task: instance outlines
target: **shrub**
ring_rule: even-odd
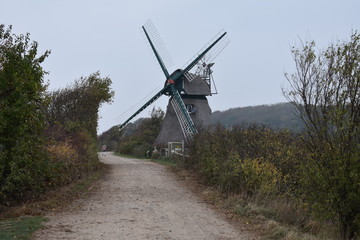
[[[191,146],[191,159],[185,162],[185,167],[192,168],[198,171],[203,179],[209,183],[217,186],[224,191],[229,192],[246,192],[249,194],[253,194],[257,192],[294,195],[295,193],[289,193],[289,186],[295,185],[298,181],[297,177],[297,159],[293,158],[296,151],[294,151],[297,141],[294,135],[286,131],[275,131],[260,125],[239,125],[230,130],[217,125],[213,130],[206,130],[196,135]]]
[[[353,239],[360,235],[360,227],[358,223],[360,216],[360,189],[359,185],[360,179],[360,126],[360,86],[359,82],[360,74],[360,34],[355,31],[351,36],[349,41],[332,44],[325,50],[317,50],[313,41],[305,44],[299,49],[293,48],[292,53],[296,68],[295,74],[285,74],[290,86],[290,90],[284,92],[289,101],[297,108],[299,115],[305,126],[305,133],[302,139],[307,150],[310,154],[305,158],[302,165],[301,180],[303,192],[303,197],[322,218],[337,219],[342,239]]]
[[[277,193],[277,187],[279,182],[281,178],[281,174],[272,163],[262,159],[245,159],[241,165],[240,177],[242,180],[240,184],[244,185],[245,191],[249,194],[253,194],[259,192],[264,194]]]
[[[40,193],[44,192],[47,186],[46,183],[51,177],[51,172],[45,151],[41,145],[37,148],[30,144],[31,148],[29,146],[29,142],[24,139],[17,142],[16,146],[10,153],[11,159],[8,172],[1,186],[1,196],[3,203],[8,204],[12,200],[19,200],[25,198],[37,197]]]
[[[46,87],[43,83],[43,77],[45,72],[40,65],[49,54],[49,50],[37,57],[38,42],[30,42],[30,35],[16,35],[11,33],[11,26],[6,30],[4,25],[0,25],[0,117],[0,203],[9,203],[9,199],[17,200],[21,198],[29,197],[33,193],[42,192],[46,186],[45,182],[49,176],[48,165],[43,145],[44,115],[42,110],[46,102],[44,98],[44,94]]]
[[[69,142],[56,142],[46,147],[49,154],[50,159],[51,163],[52,161],[54,173],[53,171],[54,180],[48,184],[60,186],[58,185],[64,185],[70,183],[74,179],[79,177],[80,168],[78,152],[74,148]]]
[[[133,129],[129,135],[125,134],[127,129],[122,130],[123,137],[122,135],[117,142],[119,142],[117,152],[125,154],[133,155],[139,157],[147,157],[147,152],[152,150],[154,142],[160,131],[160,127],[164,116],[164,112],[160,109],[156,109],[154,107],[151,113],[151,118],[139,119],[135,124],[137,128]],[[101,139],[105,139],[107,134],[112,133],[109,131],[102,135]],[[101,142],[106,144],[106,141]]]

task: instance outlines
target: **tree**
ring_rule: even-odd
[[[360,35],[356,32],[351,35],[350,41],[330,45],[325,51],[315,52],[315,42],[304,43],[301,49],[292,48],[292,52],[296,68],[296,73],[289,75],[285,75],[290,85],[290,90],[283,92],[288,100],[293,103],[298,110],[300,116],[306,127],[306,131],[303,141],[310,153],[303,165],[303,176],[302,181],[305,199],[311,203],[312,207],[326,217],[331,218],[336,218],[340,228],[342,239],[353,239],[360,230],[360,115]]]
[[[65,162],[65,166],[68,162],[67,158],[63,158],[62,152],[64,152],[61,147],[56,148],[56,146],[61,146],[66,143],[66,147],[74,150],[77,154],[77,161],[79,164],[73,166],[74,170],[79,169],[83,172],[86,170],[92,170],[98,162],[96,142],[97,136],[98,113],[100,106],[104,103],[111,102],[114,94],[110,87],[111,85],[111,80],[109,77],[101,78],[99,71],[86,77],[82,77],[72,85],[65,88],[54,91],[48,94],[49,98],[49,104],[46,110],[46,117],[47,127],[45,132],[48,139],[48,148],[59,150],[52,152],[52,161],[57,162]]]
[[[30,43],[30,34],[15,36],[17,35],[11,33],[11,26],[6,29],[4,25],[0,25],[0,197],[5,198],[12,196],[17,197],[22,195],[31,188],[39,187],[38,185],[42,182],[38,177],[45,177],[42,173],[44,165],[42,138],[44,126],[44,116],[42,110],[45,104],[44,98],[44,94],[46,87],[43,83],[43,76],[46,73],[40,65],[51,52],[47,51],[38,57],[37,51],[38,43],[34,42]]]
[[[47,109],[47,122],[50,127],[59,124],[70,130],[73,128],[81,128],[89,133],[96,140],[97,135],[98,113],[100,106],[104,103],[112,101],[114,94],[110,87],[112,82],[109,77],[102,78],[99,72],[92,74],[87,77],[82,77],[78,80],[72,86],[52,92],[49,95],[51,101]]]
[[[117,148],[120,138],[119,127],[117,126],[113,126],[108,130],[99,135],[97,139],[97,143],[98,147],[105,145],[107,146],[106,150],[109,151],[115,151]]]
[[[138,119],[139,123],[135,123],[135,129],[128,135],[126,131],[128,126],[122,130],[122,136],[120,137],[118,149],[117,151],[121,153],[134,155],[140,157],[146,156],[146,152],[152,149],[156,138],[158,136],[164,116],[164,112],[159,108],[157,110],[154,106],[151,113],[151,118]]]

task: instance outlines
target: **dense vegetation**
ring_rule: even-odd
[[[100,134],[97,139],[97,143],[99,150],[104,145],[106,145],[106,151],[116,151],[120,140],[120,136],[119,127],[117,126],[113,126],[108,130]],[[133,123],[128,124],[131,125],[129,124],[133,125]]]
[[[101,78],[98,72],[87,77],[83,77],[76,81],[72,86],[68,87],[48,93],[49,104],[46,109],[46,119],[47,127],[45,131],[45,136],[47,140],[46,147],[50,163],[54,169],[53,171],[58,175],[51,184],[60,185],[68,183],[75,179],[81,178],[85,174],[97,167],[98,160],[96,140],[97,136],[96,132],[98,120],[98,111],[101,104],[111,101],[113,94],[110,88],[111,80],[108,78]]]
[[[304,191],[304,200],[309,202],[315,211],[323,217],[335,219],[339,225],[341,233],[343,239],[352,239],[360,235],[360,120],[360,35],[356,32],[351,35],[351,39],[347,42],[330,45],[325,51],[315,52],[315,42],[305,43],[302,49],[292,49],[297,71],[293,74],[286,75],[291,87],[285,94],[288,98],[297,108],[306,127],[303,139],[306,149],[309,153],[303,163],[303,176],[301,181]]]
[[[43,77],[45,72],[40,65],[49,54],[48,51],[37,57],[37,48],[38,44],[36,42],[30,43],[29,34],[25,35],[16,36],[11,33],[11,27],[5,29],[5,25],[0,25],[0,133],[0,203],[9,198],[18,198],[25,197],[31,190],[39,191],[45,188],[46,182],[50,179],[50,174],[45,154],[43,133],[45,128],[45,122],[44,115],[42,111],[46,102],[45,97],[45,87],[43,83]]]
[[[29,34],[17,36],[11,33],[11,27],[0,26],[0,177],[0,205],[10,205],[18,201],[28,200],[56,186],[64,185],[75,179],[79,178],[95,167],[98,162],[96,150],[96,132],[99,106],[103,103],[111,101],[113,94],[110,89],[111,80],[107,78],[101,78],[99,72],[77,80],[73,86],[50,93],[46,92],[46,86],[43,78],[46,73],[41,64],[51,52],[47,51],[39,56],[37,52],[38,42],[31,42]]]
[[[195,138],[191,146],[191,158],[185,162],[185,167],[189,167],[198,171],[203,179],[210,184],[216,185],[225,192],[254,194],[258,192],[266,194],[286,193],[286,189],[294,184],[296,174],[293,174],[297,166],[296,158],[300,153],[296,147],[299,143],[295,135],[287,131],[274,131],[261,125],[239,125],[235,126],[231,129],[227,129],[219,125],[210,130],[201,132]]]
[[[137,120],[133,123],[129,123],[125,128],[120,131],[119,130],[118,126],[114,126],[97,137],[98,146],[106,145],[108,151],[115,151],[124,154],[132,155],[138,157],[145,157],[151,155],[154,148],[153,144],[160,131],[160,127],[164,117],[164,112],[159,108],[153,108],[149,118],[141,118]]]
[[[139,122],[137,127],[129,133],[130,127],[127,132],[125,128],[122,133],[117,150],[120,153],[133,155],[139,157],[144,157],[152,152],[153,148],[153,144],[160,131],[160,127],[164,117],[164,112],[160,109],[156,109],[154,108],[151,113],[151,117],[143,119]]]
[[[114,152],[118,151],[119,145],[120,143],[125,144],[124,142],[130,141],[136,136],[130,137],[133,135],[138,135],[138,138],[141,138],[142,131],[146,129],[145,124],[152,122],[147,118],[140,118],[126,125],[126,127],[120,130],[119,126],[115,125],[108,130],[102,133],[98,136],[97,141],[99,149],[104,145],[106,145],[106,150],[109,151],[114,151]],[[152,138],[156,139],[155,138],[158,134],[159,128],[156,121],[154,121],[155,125],[146,127],[152,128],[156,128],[158,130],[154,132]],[[146,153],[142,153],[141,156],[142,156]],[[159,108],[157,111],[161,111]],[[148,143],[152,144],[153,142]]]

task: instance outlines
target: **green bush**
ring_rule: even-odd
[[[244,185],[245,191],[249,194],[253,194],[259,192],[265,194],[277,193],[277,187],[281,179],[281,174],[279,170],[271,163],[262,159],[245,159],[241,165],[240,178],[242,179],[241,183]]]
[[[46,154],[45,154],[43,133],[45,125],[43,109],[46,104],[46,100],[44,96],[46,87],[43,83],[43,79],[45,72],[40,65],[49,54],[51,52],[47,51],[38,57],[37,51],[38,43],[30,41],[30,35],[16,35],[11,33],[11,26],[5,30],[5,25],[0,25],[0,126],[0,204],[4,203],[8,204],[13,200],[17,200],[30,197],[44,191],[46,186],[45,182],[50,178],[50,172]]]
[[[136,156],[137,157],[145,157],[147,156],[147,152],[151,150],[152,148],[152,146],[148,144],[144,143],[145,144],[142,144],[134,146],[133,150],[132,151],[132,155]]]
[[[350,40],[331,44],[324,50],[317,49],[314,41],[306,42],[299,48],[293,48],[292,53],[296,70],[293,74],[285,74],[291,88],[284,91],[285,97],[296,107],[298,114],[305,126],[303,140],[305,148],[309,154],[302,160],[300,181],[302,190],[302,197],[320,217],[332,220],[336,219],[342,239],[353,239],[360,236],[360,227],[358,223],[360,216],[360,174],[360,88],[360,34],[356,31],[351,34]]]
[[[47,183],[52,177],[47,155],[43,147],[36,148],[27,141],[19,141],[11,153],[11,158],[12,160],[9,165],[9,170],[5,180],[4,181],[1,186],[2,199],[8,204],[11,199],[18,200],[26,198],[36,197],[47,189]],[[33,148],[29,149],[29,144]]]
[[[111,80],[107,78],[101,78],[99,72],[92,74],[88,77],[83,77],[70,87],[50,93],[46,93],[46,86],[43,82],[43,78],[46,73],[40,65],[51,52],[47,51],[39,56],[37,52],[38,42],[30,42],[29,34],[17,36],[11,33],[11,27],[5,29],[4,25],[0,25],[0,146],[0,204],[8,205],[21,201],[36,197],[51,187],[67,184],[96,168],[98,161],[96,145],[96,132],[99,108],[102,103],[110,102],[114,93],[110,89]]]
[[[124,154],[132,155],[138,157],[147,157],[147,152],[151,153],[152,151],[154,142],[160,131],[160,127],[164,116],[164,112],[160,109],[156,109],[154,108],[151,113],[151,118],[140,119],[135,123],[136,127],[133,129],[129,135],[124,134],[127,132],[127,128],[123,129],[121,133],[124,136],[119,136],[117,152]],[[114,135],[111,131],[107,131],[101,136],[99,138],[102,144],[109,144],[107,135],[110,134]]]
[[[202,178],[210,184],[216,185],[225,192],[245,192],[249,194],[254,194],[260,192],[267,194],[281,194],[294,196],[296,192],[290,192],[290,186],[298,184],[298,162],[296,157],[295,159],[297,141],[296,136],[286,131],[275,131],[260,125],[239,125],[230,130],[217,125],[213,130],[204,131],[196,135],[191,147],[191,159],[185,162],[185,167],[197,170]]]

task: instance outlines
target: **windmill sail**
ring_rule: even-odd
[[[141,107],[131,116],[123,123],[120,125],[119,126],[119,130],[121,130],[136,116],[144,110],[150,105],[163,95],[166,88],[164,88],[161,90],[156,94]]]
[[[226,36],[225,38],[226,33],[222,30],[201,49],[200,49],[198,53],[193,56],[184,66],[183,68],[185,77],[191,82],[196,76],[196,74],[190,73],[190,72],[197,63],[201,60],[202,60],[207,63],[209,63],[215,59],[221,52],[230,42],[230,41]],[[208,52],[205,50],[209,48]],[[200,55],[203,56],[199,58]],[[186,71],[184,70],[187,69]]]
[[[190,141],[192,139],[193,135],[197,133],[197,131],[193,122],[189,114],[181,97],[178,91],[172,86],[171,89],[173,93],[173,95],[170,101],[172,106],[173,106],[174,110],[179,121],[180,126],[184,135],[186,141]]]
[[[191,76],[189,72],[205,55],[210,53],[209,51],[218,43],[223,39],[227,32],[221,32],[202,49],[200,53],[195,56],[189,62],[184,69],[179,69],[170,74],[167,69],[171,65],[172,61],[168,55],[165,46],[162,42],[160,37],[152,23],[149,20],[142,28],[148,41],[163,72],[166,77],[166,81],[165,86],[141,107],[128,119],[124,123],[119,126],[120,130],[122,129],[136,116],[164,94],[170,95],[170,104],[175,112],[181,128],[181,130],[186,141],[192,140],[193,135],[197,133],[195,125],[191,117],[183,100],[184,95],[179,94],[185,94],[181,91],[184,91],[182,82],[186,77],[187,74]],[[206,96],[200,99],[202,102],[205,98],[207,104]],[[208,107],[210,115],[211,111],[209,107]],[[228,41],[224,41],[227,42],[224,47],[227,45]],[[172,120],[171,124],[173,124]]]
[[[173,61],[168,52],[165,45],[162,40],[160,36],[152,22],[149,19],[142,27],[142,28],[156,58],[160,65],[162,70],[167,78],[169,78],[169,74],[167,69],[173,66]]]

